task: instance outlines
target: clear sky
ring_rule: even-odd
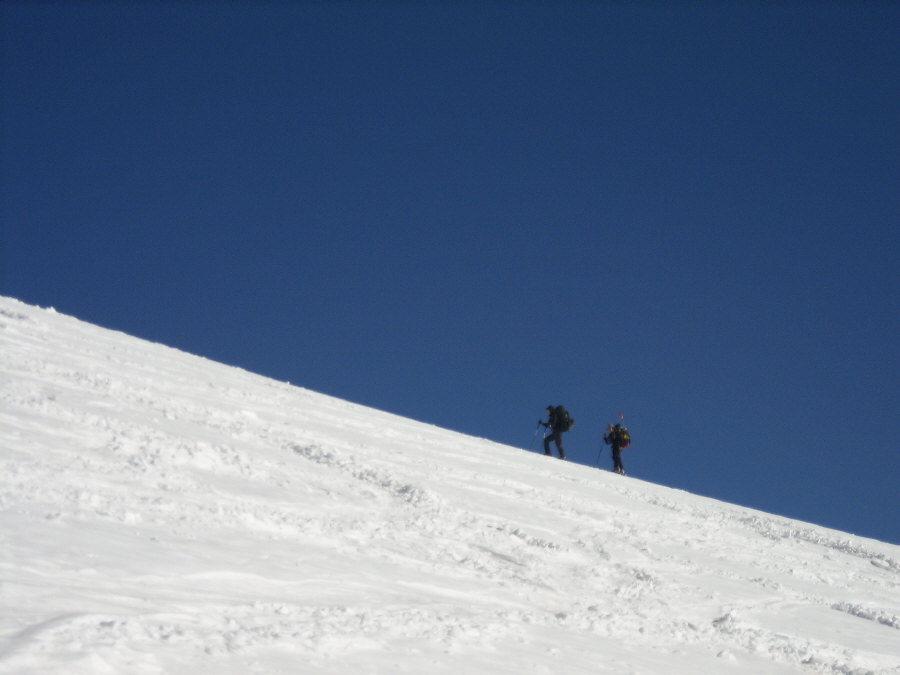
[[[527,449],[547,403],[565,403],[577,421],[565,441],[570,459],[597,467],[602,429],[622,411],[635,439],[623,458],[630,476],[899,544],[900,278],[900,3],[888,2],[28,2],[2,2],[2,294],[324,393]],[[608,449],[598,464],[611,469]]]

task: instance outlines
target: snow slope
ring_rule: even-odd
[[[466,673],[641,674],[754,673],[900,673],[900,547],[746,509],[459,434],[314,393],[0,297],[0,584],[0,673],[218,673]]]

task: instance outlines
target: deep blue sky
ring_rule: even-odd
[[[623,411],[636,440],[623,459],[631,476],[898,544],[900,276],[900,3],[892,2],[380,2],[234,2],[40,3],[2,2],[2,286],[5,295],[331,395],[526,449],[547,403],[565,403],[578,422],[566,439],[570,459],[596,467],[603,427]],[[599,466],[612,467],[605,449]]]

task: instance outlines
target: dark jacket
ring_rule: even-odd
[[[614,450],[621,450],[622,440],[620,434],[621,427],[617,424],[609,431],[604,435],[603,440],[607,445],[611,445]]]
[[[542,424],[548,428],[555,432],[563,432],[568,430],[564,416],[559,414],[558,408],[551,408],[553,409],[548,409],[549,417],[547,422]]]

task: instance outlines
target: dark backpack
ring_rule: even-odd
[[[617,436],[618,444],[621,449],[627,448],[629,446],[631,439],[630,433],[626,427],[622,426],[617,431]]]
[[[559,428],[564,431],[569,431],[574,425],[574,419],[570,416],[568,412],[562,405],[556,407],[555,412],[556,421]]]

